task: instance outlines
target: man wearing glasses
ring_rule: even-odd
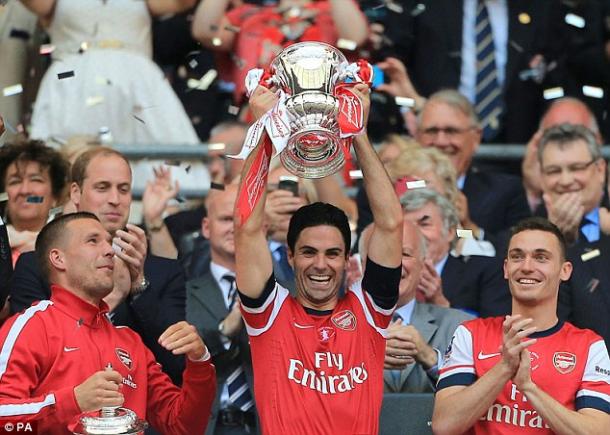
[[[538,157],[540,164],[544,204],[549,220],[558,226],[570,244],[568,251],[568,258],[573,264],[574,269],[571,279],[560,286],[558,309],[559,316],[579,327],[593,330],[603,337],[608,345],[610,341],[610,270],[608,266],[608,254],[610,250],[610,236],[603,233],[600,227],[600,205],[608,205],[603,203],[606,164],[601,155],[601,148],[594,133],[584,126],[564,123],[546,130],[540,141],[538,149]]]
[[[600,240],[599,208],[603,196],[606,164],[601,155],[601,149],[593,133],[584,126],[564,123],[546,130],[538,147],[538,158],[541,166],[543,195],[544,203],[549,220],[559,227],[569,243],[574,243],[578,241],[592,243]]]
[[[481,140],[482,131],[474,108],[466,98],[455,90],[442,90],[432,95],[425,103],[419,115],[416,138],[423,146],[434,146],[448,156],[456,170],[458,187],[461,192],[457,202],[458,214],[462,228],[473,229],[473,233],[478,239],[488,238],[493,241],[498,239],[493,236],[503,232],[530,214],[524,191],[518,178],[504,174],[482,171],[472,166],[472,159]]]

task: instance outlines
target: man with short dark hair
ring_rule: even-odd
[[[291,218],[287,235],[288,259],[295,272],[296,298],[291,297],[287,289],[276,283],[273,273],[272,258],[267,246],[264,224],[265,186],[260,186],[261,197],[253,204],[247,200],[252,191],[248,191],[249,169],[267,155],[267,148],[262,141],[246,161],[236,208],[235,232],[237,277],[242,313],[250,339],[254,369],[255,395],[263,433],[376,433],[378,428],[383,386],[384,335],[397,299],[400,268],[402,229],[402,213],[391,183],[366,135],[362,133],[354,138],[354,148],[363,172],[364,185],[370,199],[375,225],[368,247],[368,262],[362,282],[362,290],[348,289],[344,297],[338,295],[344,280],[350,246],[350,230],[347,218],[343,211],[329,204],[315,203],[301,207]],[[250,103],[256,116],[262,116],[275,104],[277,97],[270,91],[259,86],[252,95]],[[370,103],[368,85],[358,84],[351,88],[362,102],[364,126],[367,122]],[[251,215],[244,214],[248,204],[252,206]]]
[[[95,147],[81,155],[73,165],[72,172],[71,199],[79,211],[87,211],[96,215],[106,230],[112,235],[116,253],[114,260],[114,290],[104,298],[109,305],[114,325],[127,325],[140,334],[144,342],[151,350],[175,383],[179,384],[184,365],[184,360],[161,347],[157,341],[162,332],[171,325],[185,319],[185,288],[183,272],[178,261],[147,255],[147,241],[144,231],[136,226],[127,223],[132,199],[131,184],[132,180],[131,169],[126,158],[116,150],[103,147]],[[48,299],[51,294],[49,285],[41,275],[39,266],[33,253],[25,253],[19,257],[11,283],[10,304],[12,314],[25,309],[35,301]]]
[[[565,239],[557,227],[543,218],[530,218],[520,223],[513,229],[504,266],[504,275],[510,286],[513,305],[511,315],[465,322],[456,331],[447,352],[438,382],[432,424],[435,433],[520,434],[550,433],[565,434],[577,433],[605,434],[610,424],[610,361],[604,341],[592,331],[579,329],[558,319],[556,312],[559,283],[570,278],[573,266],[566,259]]]
[[[0,365],[0,417],[10,417],[23,421],[38,421],[38,432],[48,434],[71,434],[81,413],[97,411],[104,407],[126,406],[163,433],[182,434],[201,433],[206,425],[215,390],[214,367],[210,362],[210,355],[194,327],[183,321],[170,326],[159,338],[159,344],[171,353],[187,355],[184,389],[174,386],[137,334],[130,329],[114,327],[108,318],[109,307],[103,300],[114,288],[114,252],[110,242],[111,238],[96,216],[90,213],[80,212],[60,217],[41,230],[36,243],[36,254],[45,277],[52,285],[51,298],[34,304],[22,313],[14,315],[0,330],[2,354]]]

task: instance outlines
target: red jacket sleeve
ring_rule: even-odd
[[[51,358],[47,341],[42,322],[36,318],[36,314],[47,309],[50,304],[47,300],[28,308],[24,313],[14,316],[6,322],[0,330],[0,341],[1,345],[0,356],[0,419],[8,417],[17,418],[21,421],[39,420],[38,430],[43,432],[47,429],[62,427],[66,427],[74,416],[81,413],[73,393],[74,385],[69,385],[54,391],[47,391],[32,395],[39,385],[47,361]]]
[[[148,391],[147,418],[152,425],[162,433],[180,434],[189,435],[196,433],[204,433],[211,413],[211,407],[216,395],[216,384],[215,369],[210,360],[202,362],[193,362],[187,359],[186,368],[184,372],[182,388],[175,386],[155,361],[151,352],[146,349],[148,360]]]

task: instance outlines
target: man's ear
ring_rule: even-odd
[[[80,187],[76,182],[72,182],[72,183],[70,187],[70,198],[72,202],[73,202],[77,209],[79,209],[80,200],[81,198],[81,191]]]
[[[566,261],[562,264],[560,272],[560,280],[565,282],[569,280],[571,276],[573,270],[573,266],[571,262],[567,261]]]
[[[209,223],[209,219],[207,216],[202,219],[201,228],[201,232],[204,237],[209,240],[210,236]]]
[[[58,248],[54,248],[49,251],[48,258],[52,268],[62,271],[66,270],[65,258],[62,251]]]

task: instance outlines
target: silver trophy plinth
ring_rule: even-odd
[[[80,417],[79,421],[73,433],[77,435],[118,435],[143,434],[148,425],[144,420],[138,418],[135,412],[125,408],[115,407],[105,407],[98,411],[87,413]]]
[[[286,107],[290,120],[290,135],[287,146],[280,155],[282,163],[292,174],[305,178],[320,178],[336,172],[344,163],[339,126],[337,121],[339,103],[332,93],[339,79],[339,65],[347,65],[347,60],[339,50],[327,44],[316,42],[303,42],[291,45],[278,54],[270,65],[276,81],[287,95]]]

